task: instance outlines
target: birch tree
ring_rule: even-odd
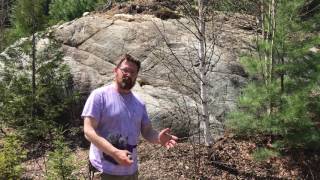
[[[200,136],[199,141],[209,147],[213,142],[213,138],[212,134],[213,128],[209,121],[210,117],[215,119],[214,115],[209,113],[209,103],[214,103],[212,99],[209,95],[208,89],[218,88],[210,85],[208,76],[214,72],[213,68],[217,65],[221,58],[222,53],[217,49],[218,43],[217,36],[221,31],[223,23],[224,22],[214,23],[214,14],[212,10],[214,5],[214,1],[201,0],[195,1],[187,1],[181,0],[178,5],[185,19],[181,20],[177,19],[177,25],[181,27],[182,31],[191,34],[192,37],[189,43],[190,47],[188,47],[184,50],[179,50],[171,48],[174,41],[166,36],[166,29],[167,28],[155,23],[155,26],[160,34],[165,43],[163,48],[158,46],[157,53],[153,53],[168,72],[168,80],[172,82],[182,93],[190,97],[197,102],[194,110],[187,109],[183,111],[179,110],[182,107],[188,107],[185,105],[176,105],[180,108],[176,108],[184,115],[182,119],[187,116],[188,122],[193,121],[196,119],[198,124],[197,130],[192,130],[191,136],[195,134]],[[182,102],[189,102],[186,96]],[[178,104],[176,98],[173,103]],[[191,115],[193,110],[196,114]],[[210,27],[210,31],[206,30]]]
[[[205,62],[207,62],[206,55],[206,41],[205,34],[206,36],[205,25],[206,27],[205,18],[205,7],[207,3],[207,0],[198,0],[198,4],[199,20],[198,24],[199,34],[199,53],[198,51],[200,66],[200,84],[202,113],[202,117],[200,123],[200,130],[202,133],[204,138],[205,144],[207,146],[211,145],[212,141],[209,126],[209,122],[208,103],[207,104],[208,97],[207,88],[208,80],[206,79],[207,69],[206,64],[210,64]]]

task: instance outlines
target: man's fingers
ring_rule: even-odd
[[[166,128],[161,131],[159,135],[160,139],[160,143],[168,149],[173,148],[177,143],[178,137],[170,134],[169,132],[171,131],[170,128]]]
[[[176,145],[178,143],[174,140],[170,140],[169,142],[174,145]]]
[[[171,135],[171,139],[176,140],[174,141],[178,140],[178,137],[177,137],[173,135]]]
[[[173,135],[167,134],[166,134],[168,138],[168,141],[171,141],[176,143],[176,142],[178,139],[179,138]]]
[[[131,152],[127,152],[127,158],[128,156],[129,160],[133,160],[132,155],[132,153]]]
[[[160,133],[160,134],[164,134],[168,135],[170,132],[171,131],[170,128],[167,128],[163,129]]]
[[[126,150],[120,150],[118,154],[117,161],[120,165],[129,166],[133,163],[132,156],[131,152],[130,152]]]
[[[176,141],[172,140],[169,140],[165,145],[166,148],[168,149],[172,148],[177,144]]]
[[[132,160],[132,158],[131,154],[126,155],[128,156],[129,160]]]

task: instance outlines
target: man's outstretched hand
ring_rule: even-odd
[[[171,129],[167,128],[160,131],[159,136],[159,140],[161,145],[166,147],[167,149],[172,148],[177,144],[178,137],[177,137],[173,135],[169,134]]]

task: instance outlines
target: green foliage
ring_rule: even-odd
[[[5,65],[3,70],[0,73],[0,80],[1,78],[0,87],[3,93],[0,97],[0,109],[1,107],[0,120],[10,127],[18,130],[28,138],[45,138],[57,124],[63,125],[67,125],[73,117],[70,113],[72,105],[76,101],[77,97],[72,88],[72,78],[68,68],[65,64],[62,63],[62,54],[59,44],[53,41],[51,41],[49,46],[39,53],[37,59],[38,59],[36,67],[36,93],[34,97],[32,96],[31,77],[30,71],[32,62],[24,57],[24,53],[29,54],[31,50],[30,41],[26,40],[24,43],[20,44],[20,51],[13,49],[8,49],[7,53],[10,57],[9,59],[1,55],[0,60]],[[34,107],[35,115],[32,117],[32,106]]]
[[[14,27],[16,35],[17,34],[21,36],[29,35],[43,29],[44,28],[46,24],[47,18],[44,14],[44,12],[45,0],[20,0],[15,2],[13,9],[12,20]]]
[[[24,149],[22,145],[22,143],[18,137],[14,135],[9,135],[1,140],[0,147],[0,179],[17,179],[19,178],[23,171],[22,167],[21,166],[22,161],[26,158],[26,153],[27,153]]]
[[[258,148],[253,154],[253,158],[258,161],[263,161],[269,159],[267,158],[276,157],[280,155],[276,152],[276,151],[265,148]]]
[[[23,37],[28,36],[35,32],[43,30],[47,26],[48,18],[45,14],[45,8],[47,0],[17,0],[12,3],[12,8],[10,4],[10,9],[9,13],[10,17],[10,26],[5,28],[3,32],[2,38],[0,38],[1,42],[0,52],[4,50],[7,47],[12,44],[20,38]]]
[[[5,48],[14,43],[18,38],[18,36],[13,29],[7,28],[6,28],[1,32],[0,33],[3,33],[2,35],[0,34],[0,52],[2,52]]]
[[[62,20],[65,21],[69,21],[74,19],[78,17],[81,17],[84,12],[94,10],[95,7],[104,3],[106,1],[104,0],[53,0],[50,5],[50,9],[49,13],[51,18],[53,22],[57,22]]]
[[[10,16],[11,26],[4,30],[4,34],[2,39],[1,37],[1,43],[0,52],[6,47],[14,42],[20,38],[27,36],[35,32],[44,30],[47,26],[53,25],[61,21],[69,21],[82,16],[83,12],[89,11],[93,10],[99,6],[103,6],[108,0],[50,0],[52,1],[44,0],[19,0],[14,2],[10,10]]]
[[[71,173],[77,168],[76,165],[76,159],[68,145],[67,141],[66,143],[63,136],[61,130],[60,130],[55,133],[55,139],[53,142],[53,151],[49,152],[48,155],[48,160],[46,163],[47,170],[46,179],[50,180],[61,179],[65,180],[76,179],[76,177]]]
[[[248,14],[257,14],[259,9],[259,1],[245,0],[225,0],[221,1],[214,1],[213,4],[213,9],[215,10],[229,12],[236,12]]]
[[[305,4],[303,0],[294,0],[290,1],[278,1],[276,9],[277,13],[274,20],[277,23],[274,36],[270,37],[274,41],[264,40],[258,42],[257,55],[243,56],[241,62],[250,76],[254,80],[243,90],[238,102],[239,109],[229,114],[227,122],[227,127],[233,130],[240,135],[245,135],[266,134],[281,137],[277,143],[277,148],[282,148],[284,147],[295,148],[320,149],[320,134],[319,123],[320,112],[319,108],[320,100],[320,94],[318,93],[320,88],[320,53],[311,52],[309,48],[316,47],[320,44],[320,37],[313,33],[318,26],[310,26],[319,15],[316,14],[307,21],[302,20],[300,14],[301,7]],[[272,22],[268,18],[267,23]],[[265,59],[272,57],[273,60]],[[268,152],[261,151],[263,153],[268,154]],[[269,72],[272,76],[267,76]],[[272,56],[267,55],[272,53]]]

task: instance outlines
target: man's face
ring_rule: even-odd
[[[138,73],[138,69],[137,65],[129,61],[125,60],[124,60],[119,67],[116,67],[114,71],[116,75],[116,82],[119,88],[123,89],[124,90],[130,90],[135,84]]]

